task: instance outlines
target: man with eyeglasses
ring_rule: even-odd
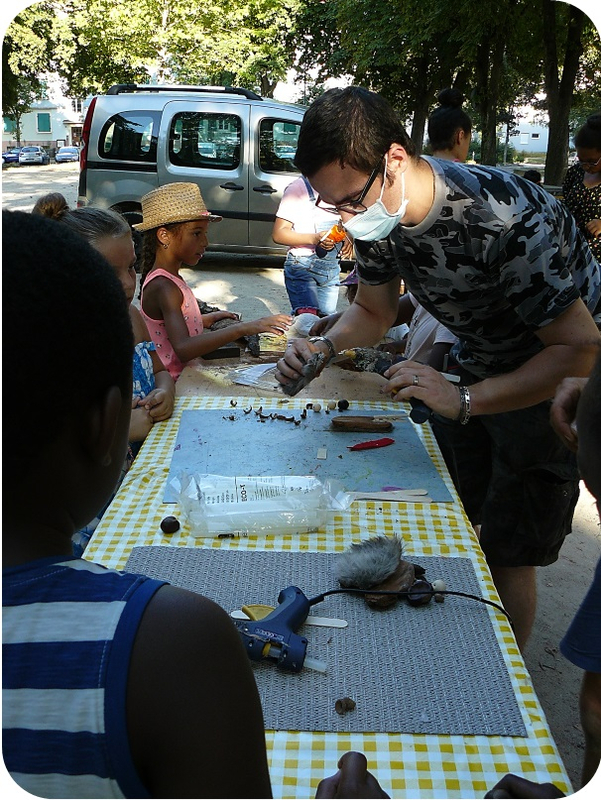
[[[298,377],[305,361],[318,349],[329,359],[349,346],[373,346],[396,319],[400,279],[426,309],[460,339],[452,350],[463,380],[459,387],[426,365],[407,360],[390,368],[381,391],[395,400],[421,399],[435,412],[433,426],[471,522],[481,526],[481,543],[503,603],[513,619],[518,643],[523,649],[531,630],[536,606],[536,566],[554,562],[570,526],[578,494],[578,474],[575,458],[559,444],[549,424],[549,403],[559,382],[568,375],[586,376],[592,368],[600,335],[590,311],[596,308],[601,290],[599,268],[565,207],[534,184],[496,169],[419,156],[392,108],[379,96],[357,86],[327,91],[307,111],[301,127],[295,163],[317,192],[319,204],[339,214],[348,233],[354,238],[360,279],[358,295],[326,337],[295,341],[277,365],[276,378],[284,384]]]

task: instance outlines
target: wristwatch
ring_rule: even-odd
[[[324,336],[314,336],[316,337],[311,337],[307,340],[312,343],[324,342],[328,348],[329,354],[328,362],[327,363],[337,356],[336,350],[331,340]]]

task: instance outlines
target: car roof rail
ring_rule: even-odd
[[[167,92],[177,92],[181,91],[202,93],[231,94],[237,94],[253,100],[263,100],[263,97],[251,90],[239,87],[223,86],[185,85],[163,85],[127,83],[129,84],[114,84],[107,91],[107,95],[115,95],[123,93],[146,92],[154,93]]]

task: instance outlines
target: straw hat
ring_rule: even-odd
[[[217,222],[222,220],[221,216],[211,214],[207,209],[199,188],[196,183],[177,182],[166,184],[151,191],[142,197],[141,203],[142,207],[143,222],[132,225],[134,229],[142,232],[173,223],[185,222],[206,219],[211,222]]]

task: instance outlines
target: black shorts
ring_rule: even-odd
[[[499,414],[473,417],[466,426],[435,415],[432,424],[436,438],[470,521],[481,526],[480,544],[490,566],[509,567],[547,565],[556,561],[565,536],[571,531],[572,520],[579,493],[579,475],[575,456],[560,441],[549,423],[550,401],[525,409]]]

